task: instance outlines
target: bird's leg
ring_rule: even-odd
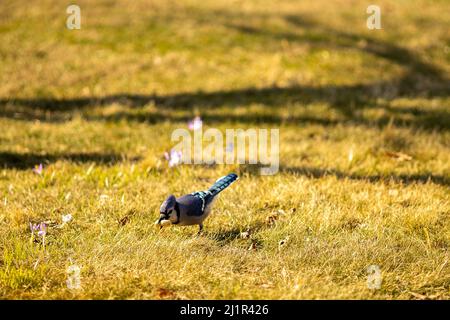
[[[203,225],[201,222],[199,225],[199,230],[197,234],[201,234],[201,233],[203,229]]]

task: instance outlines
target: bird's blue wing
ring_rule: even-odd
[[[177,202],[182,205],[185,210],[186,215],[191,216],[200,216],[203,214],[205,206],[207,202],[207,199],[203,198],[199,195],[195,195],[198,193],[192,193],[194,194],[189,194],[181,197],[177,199]]]

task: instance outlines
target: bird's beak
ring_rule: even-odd
[[[156,226],[158,227],[159,225],[159,229],[162,229],[163,228],[163,224],[162,226],[161,221],[165,219],[165,217],[162,213],[155,223],[155,227]]]
[[[163,217],[160,216],[155,223],[155,225],[161,225],[161,221],[163,220]]]

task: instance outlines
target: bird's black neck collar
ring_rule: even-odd
[[[174,223],[172,224],[178,224],[180,221],[180,210],[178,202],[176,202],[174,208],[176,212],[177,216],[177,221]]]

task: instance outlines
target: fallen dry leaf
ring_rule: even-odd
[[[268,283],[264,283],[260,285],[260,287],[265,289],[272,288],[273,288],[273,283],[269,282]]]
[[[252,241],[252,242],[249,248],[247,249],[250,251],[259,249],[258,248],[257,243],[256,241]]]
[[[389,157],[393,158],[400,162],[403,161],[408,161],[412,160],[412,157],[409,155],[399,152],[397,152],[385,151],[385,155]]]
[[[176,296],[175,291],[169,289],[163,288],[158,288],[157,291],[158,298],[165,299],[165,298],[172,299]]]
[[[277,212],[273,213],[266,218],[266,224],[271,225],[272,225],[281,217],[279,216],[285,215],[285,211],[280,209],[281,210],[277,210]]]
[[[278,216],[276,215],[271,215],[266,218],[266,223],[269,225],[273,225],[276,221],[278,218]]]
[[[246,232],[241,232],[240,234],[240,238],[244,239],[248,239],[250,236],[250,232],[248,231],[244,231]]]
[[[413,292],[410,292],[410,294],[414,296],[414,297],[418,299],[423,300],[427,299],[427,296],[417,293]]]
[[[281,248],[282,247],[288,242],[289,238],[289,236],[286,237],[286,238],[279,241],[278,246],[280,250]]]
[[[120,226],[124,226],[128,223],[130,222],[131,218],[136,212],[133,210],[129,210],[126,215],[118,220],[119,227]]]
[[[120,218],[118,222],[120,226],[124,226],[130,221],[130,217],[129,216],[125,216],[121,218],[121,220]]]

